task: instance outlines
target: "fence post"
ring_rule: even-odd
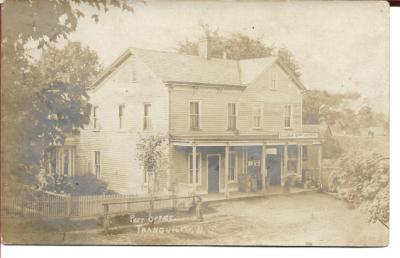
[[[154,202],[153,197],[150,201],[150,206],[148,219],[153,216]],[[154,225],[154,218],[152,218],[151,223],[151,225]]]
[[[107,235],[109,232],[110,221],[109,214],[109,205],[107,204],[103,204],[104,210],[104,214],[103,223],[104,231]]]
[[[176,209],[177,203],[175,189],[173,189],[172,194],[172,205],[174,207],[172,207],[174,211]]]
[[[26,215],[26,206],[24,202],[26,202],[26,200],[22,199],[21,201],[22,215],[24,218]]]
[[[203,221],[202,208],[202,199],[199,195],[197,198],[196,209],[196,216],[199,221]]]
[[[72,212],[72,195],[70,194],[68,194],[66,198],[67,198],[67,216],[71,216]]]

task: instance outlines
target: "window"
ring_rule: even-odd
[[[274,90],[278,88],[278,78],[277,73],[276,71],[272,71],[271,76],[271,86],[270,88]]]
[[[93,106],[92,121],[93,119],[93,129],[98,129],[98,119],[97,114],[98,108],[97,106]]]
[[[123,118],[124,114],[125,106],[124,104],[120,104],[119,107],[119,128],[123,128]]]
[[[71,167],[70,160],[71,162],[70,158],[71,160],[70,154],[70,150],[68,149],[64,149],[63,152],[63,174],[64,176],[68,176],[70,171],[70,165]]]
[[[144,130],[148,130],[151,129],[151,104],[144,104],[144,115],[143,128]]]
[[[95,151],[94,154],[94,165],[95,173],[97,178],[100,178],[101,174],[101,164],[100,155],[100,151]]]
[[[284,127],[287,128],[291,128],[292,124],[292,105],[288,104],[290,105],[285,105],[284,112]]]
[[[229,158],[229,172],[228,177],[229,181],[236,181],[237,173],[237,154],[235,152],[231,152]]]
[[[190,118],[190,129],[193,130],[199,130],[200,128],[200,113],[199,102],[190,102],[190,112],[189,110]]]
[[[49,153],[50,159],[50,168],[52,173],[54,173],[65,176],[73,176],[74,174],[75,152],[74,148],[68,147],[61,147],[63,148],[58,148],[54,149]]]
[[[228,106],[228,129],[231,130],[232,130],[236,129],[237,117],[237,107],[235,103],[229,103]]]
[[[200,175],[201,162],[201,158],[200,153],[197,153],[196,156],[196,169],[194,174],[193,167],[193,158],[192,160],[193,155],[191,154],[189,154],[188,159],[189,159],[188,164],[189,162],[189,179],[188,177],[189,184],[193,184],[194,180],[195,177],[196,181],[195,180],[196,185],[198,185],[200,184],[200,180],[201,174]]]
[[[253,109],[253,128],[261,128],[262,126],[262,120],[263,106],[260,102],[260,104],[254,106]]]

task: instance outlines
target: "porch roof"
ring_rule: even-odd
[[[265,134],[263,135],[209,135],[193,136],[195,135],[170,136],[170,141],[172,145],[181,146],[190,146],[194,145],[201,146],[253,146],[269,145],[300,144],[321,144],[322,139],[315,133],[293,133],[292,134],[288,133]]]

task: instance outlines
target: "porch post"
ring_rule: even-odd
[[[228,183],[229,177],[229,152],[230,148],[228,143],[225,147],[225,196],[227,200],[229,197]]]
[[[266,147],[264,143],[261,148],[262,148],[261,153],[261,169],[262,185],[262,191],[265,191],[266,189],[266,182],[265,184],[266,178],[266,170],[265,161]]]
[[[298,144],[297,147],[297,164],[296,171],[297,169],[297,174],[301,176],[302,168],[302,145]]]
[[[317,159],[318,165],[317,165],[318,167],[318,183],[320,188],[322,189],[322,145],[320,145],[322,144],[318,145],[318,161]]]
[[[192,148],[192,171],[193,175],[192,176],[193,180],[192,184],[193,188],[193,195],[197,194],[196,193],[196,189],[197,185],[196,181],[197,177],[196,178],[197,172],[197,147],[195,143],[193,143]]]
[[[283,160],[283,172],[281,178],[281,186],[284,186],[284,182],[283,178],[287,175],[287,162],[288,158],[287,160],[288,150],[288,145],[286,142],[284,146],[283,157],[284,155]]]

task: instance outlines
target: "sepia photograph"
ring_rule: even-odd
[[[54,245],[275,246],[384,247],[389,244],[389,9],[387,1],[148,1],[114,0],[5,0],[1,5],[1,235],[3,244]]]

